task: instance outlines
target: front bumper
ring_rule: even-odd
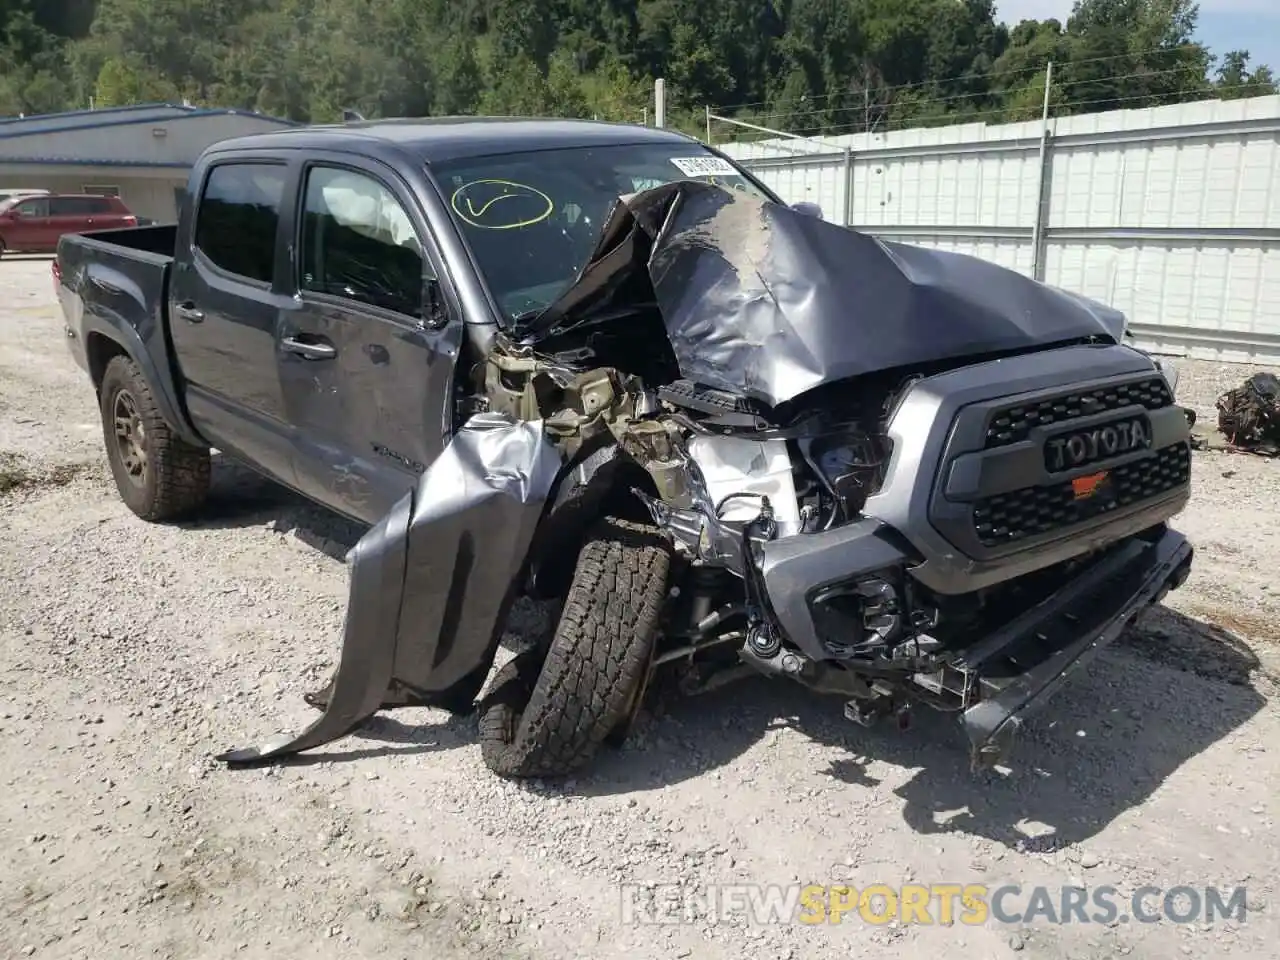
[[[999,763],[1024,720],[1045,702],[1070,676],[1120,636],[1137,614],[1183,584],[1189,574],[1194,551],[1190,543],[1178,532],[1163,526],[1157,535],[1129,540],[1107,557],[1090,566],[1047,599],[965,653],[963,660],[951,664],[978,701],[962,713],[962,724],[969,738],[975,764]]]

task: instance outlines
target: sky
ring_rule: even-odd
[[[1280,0],[1200,0],[1196,39],[1219,57],[1234,49],[1246,49],[1251,53],[1250,67],[1268,64],[1280,75]],[[1064,24],[1073,6],[1072,0],[995,0],[997,21],[1003,21],[1011,26],[1024,19],[1058,18]]]

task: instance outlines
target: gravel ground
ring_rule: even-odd
[[[975,958],[1277,957],[1277,809],[1280,649],[1274,572],[1280,565],[1280,464],[1223,452],[1196,454],[1194,502],[1178,522],[1199,548],[1190,582],[1060,694],[1029,728],[1009,771],[970,775],[958,735],[942,717],[921,716],[911,731],[863,730],[841,720],[839,704],[761,680],[653,710],[628,745],[566,785],[508,785],[482,767],[472,724],[429,710],[397,712],[297,763],[272,770],[225,771],[209,758],[220,749],[312,719],[300,694],[326,676],[338,649],[347,585],[341,555],[361,532],[234,467],[219,463],[208,517],[182,527],[149,526],[127,513],[107,479],[94,397],[64,348],[46,260],[5,259],[0,273],[0,453],[0,532],[0,955],[50,957],[291,957],[767,958],[940,956],[958,949]],[[795,883],[1111,883],[1124,894],[1144,885],[1247,885],[1250,909],[1245,923],[869,924],[747,926],[737,922],[644,926],[622,923],[620,883]],[[1185,362],[1180,391],[1208,419],[1217,393],[1245,376],[1245,368]]]

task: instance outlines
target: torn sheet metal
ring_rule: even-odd
[[[545,503],[561,469],[561,456],[545,438],[541,421],[516,422],[498,414],[481,414],[470,418],[412,490],[358,542],[351,554],[351,579],[342,655],[324,713],[301,734],[280,734],[258,744],[226,752],[217,758],[230,763],[258,762],[310,749],[343,737],[379,710],[389,690],[396,686],[421,695],[442,692],[490,661],[496,649],[515,579],[521,571]]]
[[[529,344],[593,322],[634,322],[637,305],[656,304],[683,377],[775,406],[824,383],[875,372],[1091,338],[1114,344],[1123,336],[1124,315],[1087,299],[1044,285],[1013,271],[974,257],[880,240],[742,192],[699,182],[681,181],[621,198],[601,232],[600,242],[577,281],[542,313],[518,325],[511,334]]]
[[[1171,590],[1178,589],[1188,578],[1195,550],[1182,534],[1166,527],[1153,544],[1135,537],[1059,588],[1051,605],[1034,607],[964,653],[964,667],[977,675],[984,696],[959,717],[970,742],[972,763],[976,766],[1001,763],[1023,723],[1076,671],[1084,667],[1111,643],[1115,642],[1138,614],[1149,605],[1160,603]],[[1010,676],[1007,668],[1010,663],[1019,665],[1021,672]]]

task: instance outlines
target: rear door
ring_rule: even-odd
[[[362,157],[338,154],[309,158],[300,177],[293,274],[297,304],[281,318],[279,363],[288,419],[296,428],[299,489],[344,514],[372,523],[381,518],[443,449],[450,426],[453,370],[463,331],[456,309],[424,321],[424,287],[442,275],[426,217],[412,191],[391,168]],[[452,301],[452,292],[437,284],[442,296]]]
[[[88,198],[76,196],[54,196],[49,199],[49,235],[50,249],[56,249],[58,238],[69,233],[80,233],[92,229]]]
[[[285,161],[273,156],[237,154],[215,160],[205,169],[195,203],[184,208],[178,230],[179,244],[170,286],[170,329],[192,422],[213,445],[253,464],[285,484],[295,484],[290,435],[276,360],[276,329],[280,312],[290,306],[293,297],[277,288],[278,260],[287,263],[281,224],[287,219],[284,209],[293,172]]]

